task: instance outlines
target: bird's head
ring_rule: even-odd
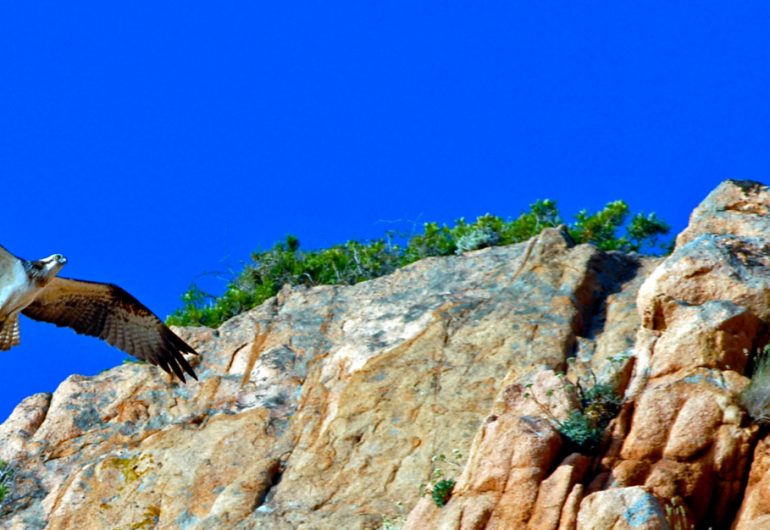
[[[55,254],[32,263],[34,268],[36,269],[37,276],[47,281],[55,277],[63,266],[67,263],[67,259],[62,254]]]

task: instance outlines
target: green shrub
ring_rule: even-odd
[[[593,243],[600,249],[605,251],[614,250],[626,252],[638,252],[646,245],[663,250],[666,247],[659,247],[658,242],[659,237],[668,233],[670,226],[652,213],[646,216],[641,213],[634,215],[626,230],[626,234],[618,237],[617,232],[626,222],[630,212],[628,205],[623,201],[614,201],[609,203],[600,211],[594,214],[589,214],[586,210],[582,210],[577,214],[575,223],[569,226],[569,233],[577,243]]]
[[[561,434],[581,450],[587,452],[591,453],[597,448],[603,437],[604,429],[599,427],[583,410],[572,410],[567,419],[557,423],[557,427]]]
[[[431,494],[433,500],[437,507],[441,508],[445,506],[451,497],[456,482],[452,479],[445,479],[438,482],[433,486]]]
[[[617,395],[611,385],[596,382],[592,372],[593,385],[589,386],[579,381],[576,388],[579,397],[580,409],[571,411],[566,420],[556,422],[556,427],[563,436],[581,452],[592,453],[598,449],[603,437],[605,429],[620,410],[622,403],[621,397]]]
[[[193,284],[182,297],[182,306],[166,319],[169,325],[198,325],[217,327],[226,320],[260,304],[277,293],[283,285],[349,285],[386,275],[401,267],[427,257],[457,254],[490,246],[507,245],[524,241],[538,234],[545,228],[559,226],[562,222],[555,201],[545,199],[531,204],[530,209],[511,221],[487,213],[470,223],[461,217],[451,227],[433,222],[424,224],[422,233],[400,238],[389,232],[384,238],[365,242],[351,241],[324,249],[309,251],[301,251],[299,238],[288,236],[268,250],[253,253],[252,260],[236,278],[229,283],[221,297],[206,293]],[[574,223],[568,226],[569,235],[578,243],[589,242],[604,250],[638,251],[643,248],[660,249],[656,239],[668,232],[668,225],[653,215],[636,214],[628,224],[629,208],[623,201],[613,201],[596,213],[579,212]],[[625,234],[619,236],[617,232],[626,226]]]
[[[590,386],[578,377],[577,384],[567,382],[565,387],[573,389],[576,393],[578,398],[578,408],[570,412],[565,420],[560,420],[553,416],[549,408],[539,401],[531,390],[533,383],[527,383],[524,387],[523,397],[534,401],[573,449],[582,453],[591,454],[597,450],[603,438],[606,428],[610,422],[620,411],[623,401],[621,397],[617,395],[611,385],[597,382],[594,373],[588,369],[591,382]],[[545,392],[548,397],[553,396],[553,388]],[[565,374],[556,374],[563,378]]]

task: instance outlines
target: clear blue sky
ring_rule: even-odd
[[[297,234],[306,248],[379,235],[398,219],[447,221],[489,212],[512,217],[537,198],[555,198],[567,215],[622,197],[636,210],[655,211],[680,231],[693,207],[724,178],[770,179],[770,3],[640,2],[256,2],[131,2],[5,2],[0,8],[0,174],[3,220],[0,244],[28,259],[63,252],[70,260],[62,275],[119,283],[163,317],[179,305],[180,294],[203,273],[237,270],[252,250],[267,247],[288,233]],[[70,373],[91,374],[120,363],[125,355],[90,337],[23,319],[21,347],[0,354],[0,420],[29,393],[52,390]]]

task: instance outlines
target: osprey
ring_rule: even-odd
[[[196,374],[182,353],[198,354],[195,350],[176,335],[150,310],[130,294],[116,285],[57,277],[57,273],[68,262],[64,256],[57,254],[35,261],[29,261],[15,256],[0,245],[0,350],[7,350],[20,343],[19,312],[30,318],[72,328],[78,333],[98,337],[133,356],[159,366],[168,373],[172,372],[184,382],[184,372],[197,379]]]

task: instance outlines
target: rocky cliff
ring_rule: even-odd
[[[696,209],[673,254],[664,259],[601,252],[588,245],[575,246],[561,230],[550,229],[524,244],[480,250],[457,257],[427,259],[379,279],[349,287],[285,288],[277,297],[215,329],[178,330],[202,354],[196,367],[201,382],[181,385],[148,365],[123,365],[93,377],[71,376],[53,393],[26,398],[0,428],[0,457],[14,470],[0,512],[2,528],[26,529],[155,528],[208,529],[408,528],[475,529],[770,528],[770,438],[747,414],[740,402],[754,350],[767,343],[770,318],[770,190],[756,183],[727,181]],[[609,388],[623,401],[597,446],[587,449],[563,434],[571,413],[590,413],[583,400],[591,385]],[[442,508],[425,489],[451,478],[456,481]]]

